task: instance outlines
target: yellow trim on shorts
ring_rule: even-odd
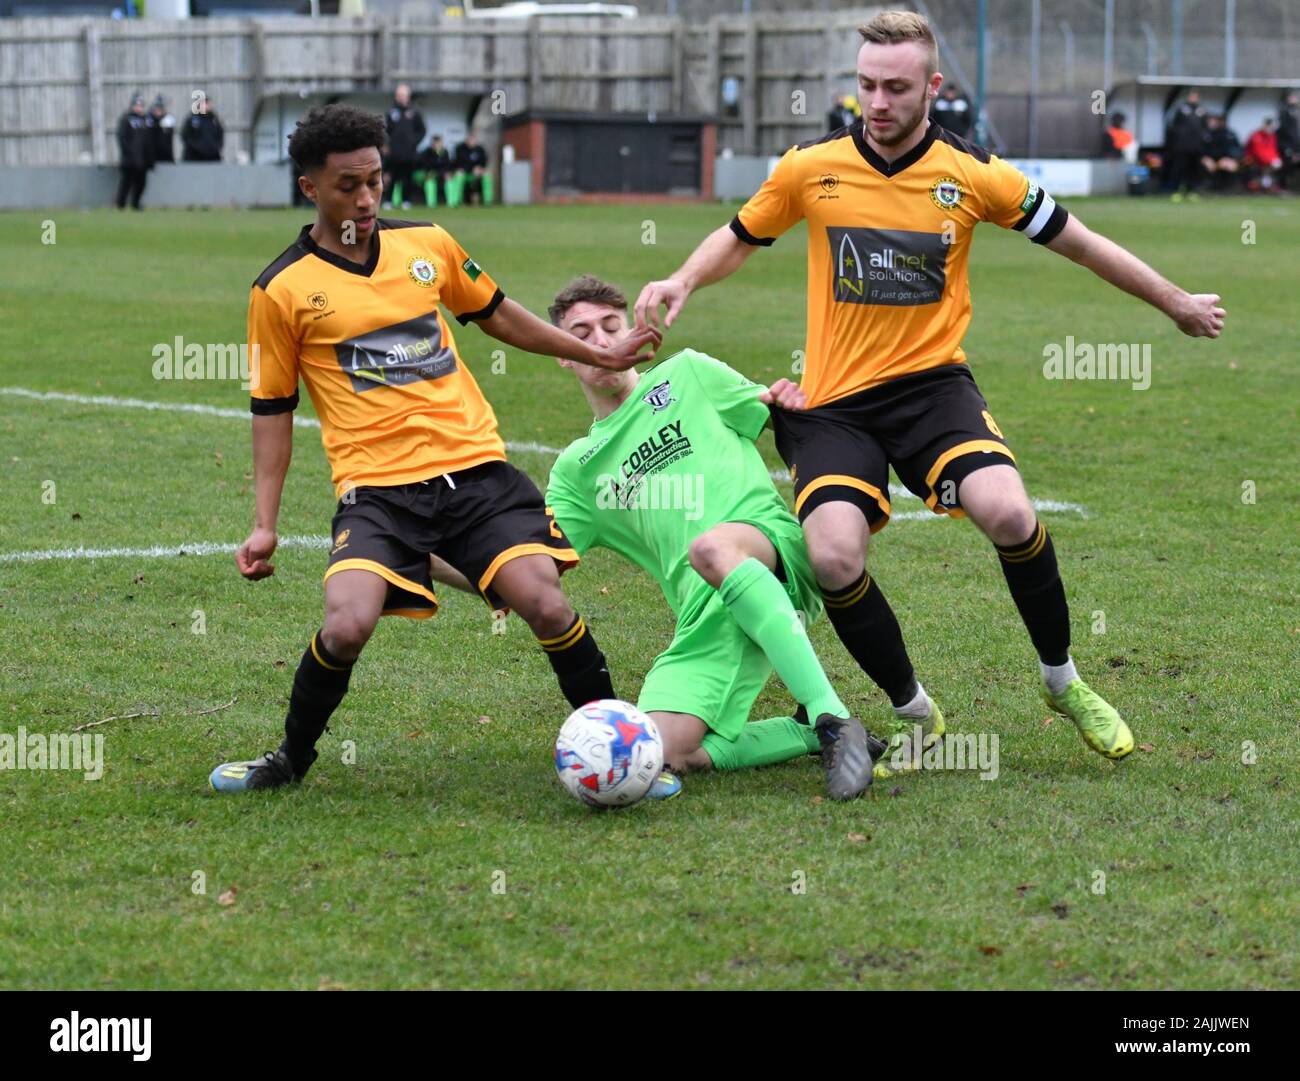
[[[330,565],[325,572],[323,580],[327,581],[333,574],[346,570],[365,570],[376,574],[398,588],[429,600],[433,606],[429,616],[438,611],[439,603],[434,593],[423,585],[406,578],[380,563],[373,560],[361,558],[350,558]],[[407,614],[407,609],[391,609],[381,614]]]
[[[926,477],[926,486],[931,490],[925,501],[927,507],[937,514],[944,514],[957,518],[966,518],[965,512],[959,508],[948,508],[936,506],[938,498],[933,486],[949,462],[965,454],[977,452],[992,452],[1010,458],[1013,463],[1017,459],[1006,444],[994,440],[980,439],[963,442],[943,452],[931,467]]]
[[[485,594],[495,576],[506,562],[525,555],[536,554],[549,555],[561,564],[561,571],[566,570],[579,563],[579,556],[573,548],[554,548],[541,543],[531,542],[512,546],[499,553],[492,561],[479,580],[478,587],[480,593]]]
[[[432,617],[435,613],[436,609],[420,608],[402,608],[400,609],[386,609],[380,614],[383,616],[398,616],[415,619],[427,619]]]
[[[883,514],[883,519],[871,525],[871,533],[879,531],[889,520],[891,509],[887,496],[876,487],[858,478],[846,475],[826,474],[818,477],[801,490],[795,502],[795,514],[797,515],[808,497],[819,488],[830,486],[845,486],[861,491],[873,498]]]

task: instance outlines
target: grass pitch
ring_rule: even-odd
[[[1294,292],[1300,209],[1263,198],[1174,207],[1152,199],[1074,201],[1071,209],[1192,290],[1221,292],[1230,318],[1220,341],[1188,340],[1160,315],[1013,233],[981,228],[971,263],[975,316],[966,344],[976,375],[1037,499],[1057,542],[1081,673],[1126,714],[1143,749],[1118,765],[1100,759],[1038,701],[1037,667],[990,548],[968,524],[911,517],[922,505],[899,498],[899,519],[873,541],[872,569],[898,612],[919,673],[956,730],[1000,737],[999,778],[964,772],[913,774],[849,806],[824,803],[814,759],[744,774],[690,776],[683,799],[595,815],[562,794],[549,751],[567,707],[522,622],[495,636],[482,603],[447,590],[434,621],[382,620],[305,787],[248,798],[214,797],[204,777],[223,758],[250,756],[277,744],[294,666],[321,617],[322,549],[283,546],[270,581],[241,581],[228,554],[72,557],[65,550],[241,543],[252,520],[247,419],[129,407],[118,399],[247,409],[236,382],[156,382],[151,373],[156,343],[244,341],[247,286],[308,219],[307,212],[65,212],[0,215],[0,446],[5,511],[0,527],[0,732],[59,733],[105,717],[103,779],[66,771],[0,770],[0,987],[392,987],[1284,987],[1297,985],[1297,663],[1300,647]],[[509,294],[539,312],[568,277],[589,270],[636,290],[672,269],[730,207],[465,208],[437,216]],[[663,347],[697,347],[764,381],[786,374],[803,338],[804,250],[801,230],[756,255],[738,277],[696,295]],[[598,551],[565,580],[628,699],[672,631],[671,615],[649,578]],[[455,333],[512,442],[562,446],[590,422],[576,387],[553,363],[506,350],[505,372],[491,374],[493,342],[472,327]],[[1151,344],[1151,386],[1043,378],[1044,347],[1067,340]],[[298,428],[280,535],[324,536],[334,506],[317,431]],[[822,621],[812,634],[836,686],[869,723],[888,709]],[[551,458],[532,449],[512,457],[543,484]],[[757,715],[787,713],[788,697],[774,680]],[[18,394],[12,389],[111,399],[104,405]]]

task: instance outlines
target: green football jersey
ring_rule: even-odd
[[[571,444],[553,465],[546,498],[564,532],[580,554],[593,547],[605,547],[634,562],[657,580],[676,615],[703,582],[688,562],[689,544],[697,536],[722,522],[747,522],[784,545],[803,545],[800,527],[777,491],[754,442],[769,419],[769,408],[757,398],[762,388],[712,356],[684,349],[643,374],[633,392],[611,415],[592,424],[589,434]]]

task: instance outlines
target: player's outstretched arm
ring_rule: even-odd
[[[1163,312],[1187,335],[1216,338],[1222,329],[1226,315],[1218,294],[1191,294],[1165,279],[1140,259],[1113,241],[1088,229],[1079,219],[1071,215],[1060,233],[1046,246],[1086,268],[1113,285],[1145,301]]]
[[[291,460],[293,415],[292,411],[269,415],[253,415],[252,420],[252,435],[255,493],[255,525],[248,538],[234,554],[240,574],[251,580],[257,580],[274,574],[274,567],[269,561],[278,543],[276,529],[283,485]]]
[[[693,291],[721,280],[738,270],[755,248],[739,239],[728,225],[716,230],[705,238],[683,265],[668,279],[648,283],[641,292],[634,306],[636,327],[661,326],[659,310],[662,305],[667,308],[661,325],[665,329],[671,325]]]
[[[539,318],[517,303],[506,297],[488,319],[480,320],[478,324],[486,333],[514,347],[540,355],[567,359],[591,366],[620,371],[652,358],[661,340],[661,334],[654,328],[636,329],[614,347],[597,348]]]

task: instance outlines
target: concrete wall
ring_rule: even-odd
[[[525,205],[534,202],[532,186],[533,166],[530,161],[515,160],[501,163],[501,201],[507,205]]]
[[[774,157],[743,155],[719,156],[715,161],[714,188],[715,197],[720,200],[747,200],[764,182],[779,158]]]
[[[179,163],[158,165],[150,173],[141,204],[146,208],[199,206],[212,207],[281,207],[291,205],[291,172],[288,165],[251,165]],[[118,168],[104,166],[48,166],[5,169],[5,184],[0,187],[0,209],[79,208],[111,206],[120,176]]]

